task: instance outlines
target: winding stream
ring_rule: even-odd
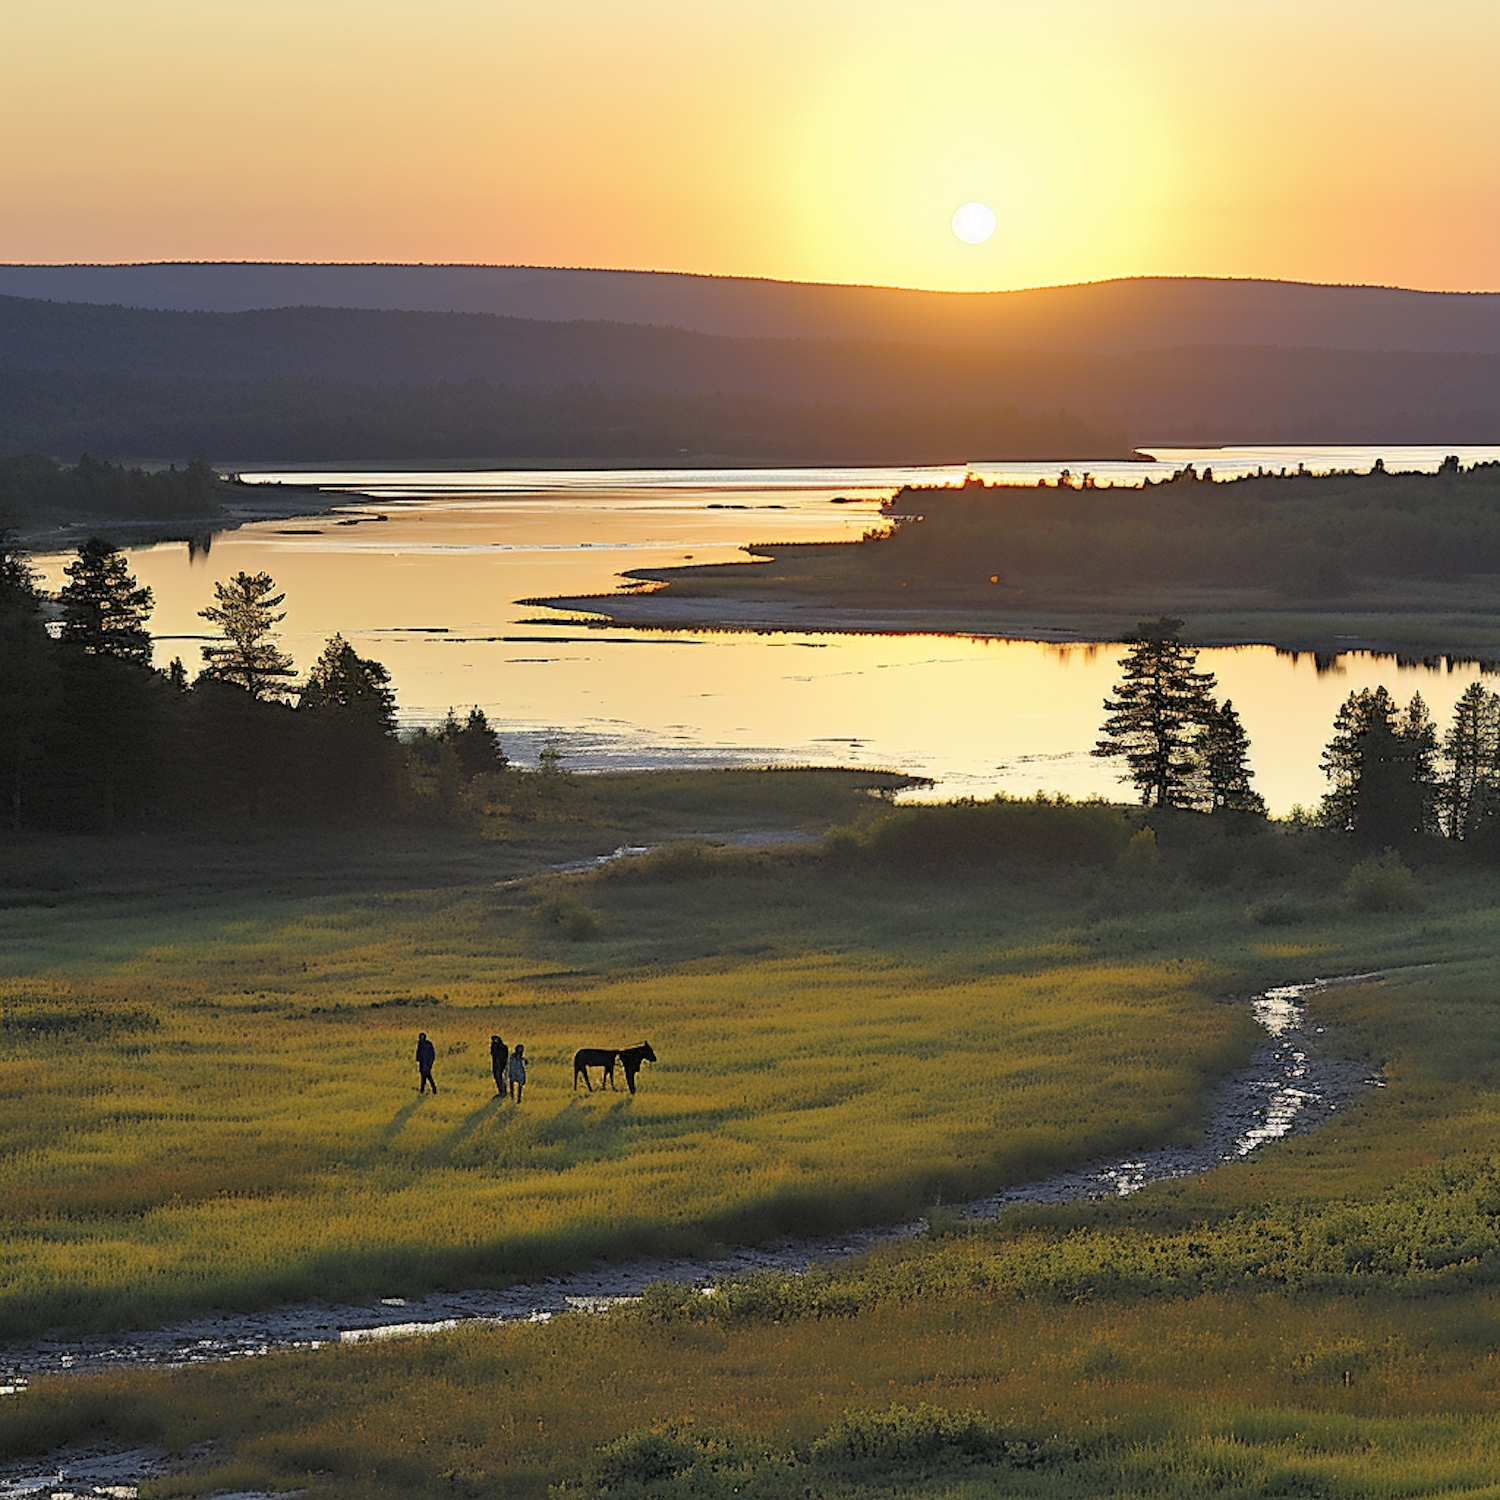
[[[598,1310],[638,1296],[653,1282],[680,1281],[703,1287],[761,1271],[799,1272],[923,1233],[924,1220],[827,1236],[791,1238],[733,1250],[713,1259],[643,1260],[619,1264],[600,1262],[591,1269],[498,1290],[471,1290],[417,1298],[386,1297],[369,1306],[297,1304],[255,1313],[206,1316],[161,1329],[72,1339],[42,1339],[10,1346],[0,1356],[0,1395],[23,1389],[30,1377],[131,1367],[175,1367],[295,1348],[312,1349],[442,1331],[464,1322],[544,1321],[569,1310]],[[1313,1032],[1305,1030],[1304,996],[1337,985],[1376,980],[1376,973],[1273,988],[1251,998],[1252,1012],[1267,1034],[1245,1067],[1220,1081],[1209,1100],[1204,1135],[1192,1146],[1172,1146],[1017,1186],[949,1210],[958,1218],[981,1219],[1021,1203],[1055,1203],[1130,1193],[1152,1183],[1195,1174],[1244,1157],[1269,1142],[1309,1130],[1355,1100],[1364,1087],[1381,1086],[1359,1063],[1324,1055]]]

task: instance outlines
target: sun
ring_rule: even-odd
[[[987,241],[996,233],[997,219],[992,209],[980,202],[968,202],[958,208],[952,217],[952,229],[957,238],[967,244],[976,245]]]

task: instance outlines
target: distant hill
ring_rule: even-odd
[[[933,343],[1054,352],[1115,353],[1193,345],[1264,346],[1442,353],[1500,353],[1500,293],[1447,293],[1250,280],[1150,277],[1008,292],[954,293],[661,273],[510,266],[459,266],[166,263],[106,266],[0,266],[0,295],[188,312],[236,312],[291,307],[339,307],[379,311],[480,313],[548,322],[607,322],[654,325],[713,335]]]
[[[327,386],[411,388],[474,382],[515,391],[754,396],[789,405],[977,411],[1000,404],[1028,414],[1067,412],[1096,431],[1120,433],[1126,442],[1490,442],[1500,438],[1500,354],[1412,353],[1330,349],[1196,346],[1106,354],[1013,351],[933,344],[727,337],[622,323],[553,323],[480,314],[410,313],[311,308],[235,313],[180,313],[0,297],[0,372],[74,374],[228,383],[320,381]],[[339,396],[329,388],[315,403],[336,432]],[[281,399],[290,410],[306,402],[308,393],[289,391]],[[142,457],[155,450],[115,446],[113,451]],[[230,445],[237,458],[252,456],[246,447]],[[257,428],[267,442],[276,425]],[[276,403],[258,399],[263,416]],[[127,400],[117,381],[113,401]],[[170,429],[152,428],[159,443]]]

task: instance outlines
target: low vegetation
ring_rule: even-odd
[[[1368,857],[1335,831],[1179,811],[1052,806],[937,811],[955,858],[886,859],[910,813],[873,804],[825,846],[746,850],[684,843],[577,875],[495,885],[512,846],[475,840],[476,856],[407,853],[402,879],[377,886],[378,853],[329,863],[311,900],[275,891],[273,843],[219,849],[206,888],[167,843],[135,847],[133,873],[54,881],[46,903],[0,911],[12,976],[3,988],[9,1330],[114,1324],[301,1294],[396,1295],[592,1259],[883,1217],[1194,1129],[1205,1085],[1254,1039],[1230,996],[1272,982],[1383,969],[1385,981],[1326,991],[1314,1003],[1330,1044],[1383,1077],[1354,1111],[1236,1166],[1100,1203],[1017,1210],[977,1225],[932,1211],[930,1235],[834,1271],[729,1284],[710,1297],[667,1285],[614,1314],[197,1369],[44,1381],[0,1404],[0,1452],[11,1466],[67,1442],[154,1443],[196,1462],[146,1495],[305,1487],[313,1495],[678,1497],[1484,1495],[1499,1448],[1500,1025],[1493,1007],[1496,880],[1452,842],[1433,842],[1401,864],[1419,901],[1367,911],[1356,877]],[[660,1054],[636,1097],[571,1095],[566,1058],[573,1043],[644,1034]],[[521,1108],[489,1102],[487,1036],[525,1041],[534,1070]],[[746,778],[745,805],[809,807],[815,781]],[[418,1027],[438,1041],[438,1099],[417,1097],[411,1047]],[[662,821],[689,816],[714,783],[673,776]],[[587,910],[598,927],[576,941],[539,912]],[[1272,901],[1298,913],[1294,925],[1260,919]],[[71,846],[36,841],[62,871]],[[649,777],[617,792],[649,805]]]

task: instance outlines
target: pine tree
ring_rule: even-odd
[[[1212,706],[1206,719],[1200,747],[1204,779],[1207,785],[1212,811],[1240,811],[1265,816],[1264,800],[1249,786],[1254,773],[1249,764],[1249,739],[1230,699],[1221,704]]]
[[[45,726],[53,711],[55,695],[54,653],[45,630],[35,578],[26,554],[19,549],[9,531],[0,530],[0,809],[0,820],[17,829],[23,826],[30,810],[32,782],[41,761]]]
[[[107,656],[149,666],[153,643],[143,624],[151,612],[153,600],[151,589],[139,586],[119,549],[101,538],[90,538],[79,547],[75,560],[63,569],[69,581],[58,594],[63,613],[60,639],[93,655]]]
[[[1211,694],[1215,684],[1213,674],[1196,670],[1197,651],[1179,641],[1183,621],[1166,617],[1141,623],[1130,638],[1133,643],[1121,664],[1122,675],[1114,698],[1105,699],[1106,718],[1092,755],[1125,759],[1124,776],[1135,784],[1144,805],[1189,806],[1204,799],[1201,739],[1214,705]]]
[[[324,816],[343,817],[377,815],[394,811],[400,800],[400,773],[404,757],[395,737],[394,693],[389,686],[390,674],[381,663],[360,657],[339,634],[329,639],[300,694],[295,718],[308,724],[308,763],[314,807]]]
[[[451,708],[439,732],[440,738],[452,745],[465,778],[471,780],[479,775],[496,773],[506,769],[508,762],[497,735],[481,709],[475,706],[470,711],[465,721],[460,725]]]
[[[395,734],[394,691],[389,687],[390,673],[380,662],[360,657],[340,635],[336,634],[327,643],[299,696],[298,711],[339,712],[358,715],[383,735]]]
[[[1433,830],[1436,793],[1437,735],[1421,694],[1415,694],[1405,710],[1399,710],[1387,689],[1382,686],[1351,693],[1336,715],[1333,736],[1324,750],[1320,766],[1333,785],[1323,802],[1324,821],[1371,843],[1387,846]]]
[[[1482,811],[1495,803],[1496,778],[1500,771],[1500,697],[1477,682],[1470,684],[1455,705],[1453,721],[1443,741],[1444,775],[1440,778],[1438,794],[1439,817],[1444,832],[1452,839],[1466,839]]]
[[[257,698],[281,699],[288,691],[287,680],[295,675],[291,657],[277,649],[275,628],[285,617],[285,612],[275,612],[286,596],[272,593],[275,586],[268,573],[249,574],[241,571],[228,581],[215,583],[216,604],[197,612],[220,630],[225,644],[204,646],[205,676],[240,687]]]

